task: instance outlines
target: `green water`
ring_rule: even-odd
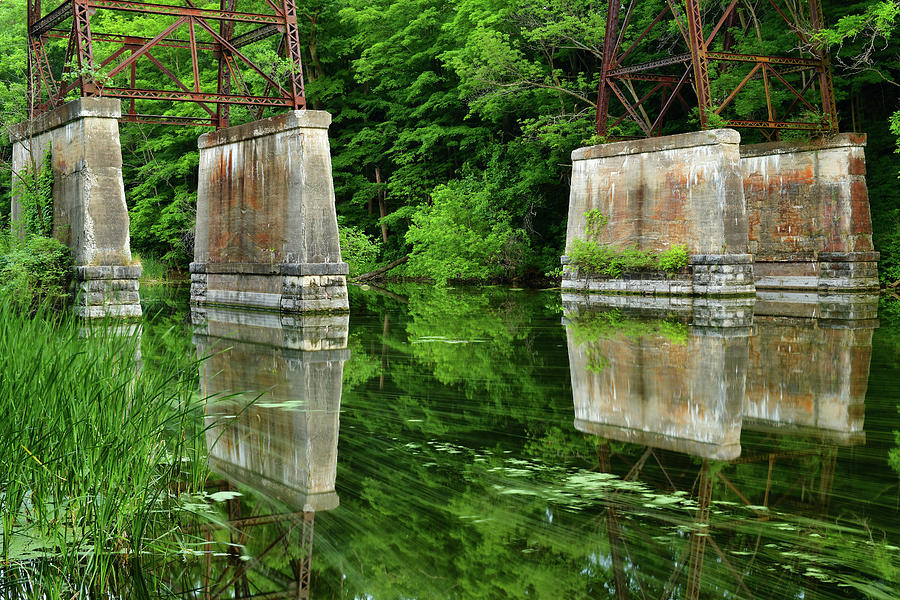
[[[159,314],[143,326],[144,368],[163,352],[209,357],[200,374],[201,393],[213,395],[206,410],[212,508],[195,527],[200,543],[183,556],[147,558],[134,585],[153,594],[191,597],[430,598],[900,598],[900,465],[898,399],[900,324],[875,312],[877,299],[774,296],[728,304],[594,298],[590,305],[556,291],[532,292],[502,288],[437,290],[403,285],[389,290],[352,290],[350,317],[298,318],[215,309],[190,313],[183,295],[149,290],[146,309]]]

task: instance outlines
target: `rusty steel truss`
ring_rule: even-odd
[[[718,4],[704,1],[705,15],[715,14],[705,28],[700,0],[686,0],[682,3],[666,0],[654,19],[640,32],[629,30],[636,5],[652,0],[613,0],[609,4],[597,101],[596,132],[604,136],[626,120],[635,122],[645,137],[660,135],[666,117],[676,103],[689,112],[697,106],[700,128],[707,128],[711,122],[721,122],[724,126],[761,129],[769,139],[780,129],[837,132],[837,117],[827,48],[815,41],[813,33],[823,27],[821,0],[790,2],[786,0],[733,0],[717,15]],[[796,46],[783,56],[741,54],[732,51],[736,35],[759,35],[757,12],[777,18],[796,40]],[[753,119],[724,117],[723,113],[752,83],[759,89],[760,83],[766,97],[766,116]],[[736,84],[717,91],[717,97],[713,97],[710,84],[710,66],[719,77],[727,73]],[[660,51],[660,37],[673,22],[678,33],[665,51]],[[611,114],[611,102],[614,98],[623,112],[618,116]],[[628,60],[641,55],[657,58],[634,63]],[[780,111],[773,97],[777,92],[784,101]],[[624,18],[620,18],[621,9],[626,2]],[[651,48],[655,35],[656,47]]]
[[[306,105],[295,0],[266,0],[267,10],[261,13],[235,11],[235,0],[220,0],[218,9],[200,8],[190,0],[183,6],[124,0],[67,0],[46,14],[42,14],[41,0],[28,0],[28,84],[29,118],[55,108],[72,96],[101,96],[126,100],[121,121],[131,122],[211,126],[220,128],[229,126],[230,105],[248,106],[260,119],[265,108],[303,109]],[[98,12],[156,15],[163,26],[145,37],[104,30],[103,25],[117,22]],[[244,47],[280,35],[278,51],[285,59],[263,69],[241,52]],[[198,116],[179,116],[147,113],[144,108],[146,101],[193,102],[205,113]],[[172,84],[167,88],[143,88],[138,86],[139,75],[151,71],[162,75]],[[218,72],[215,82],[201,81],[201,61],[210,66],[217,64]],[[188,65],[188,53],[192,76],[186,84],[179,75],[179,64]],[[252,73],[258,84],[255,94],[243,73]],[[173,50],[189,51],[178,56]],[[235,36],[236,27],[243,31]]]

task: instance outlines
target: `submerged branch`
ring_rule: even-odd
[[[407,255],[392,262],[385,266],[367,273],[362,274],[354,278],[353,281],[359,282],[377,278],[379,276],[408,261],[409,256]]]

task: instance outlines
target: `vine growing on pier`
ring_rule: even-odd
[[[54,205],[52,193],[54,179],[51,161],[51,154],[49,150],[43,156],[40,166],[32,164],[27,164],[22,172],[16,175],[15,191],[21,208],[21,222],[13,225],[20,228],[28,235],[35,235],[48,237],[52,236]]]
[[[54,179],[49,149],[43,156],[40,165],[31,164],[15,175],[14,191],[20,207],[20,215],[12,225],[12,231],[5,230],[0,238],[0,296],[32,310],[44,302],[47,306],[62,307],[68,299],[68,280],[70,275],[71,257],[68,248],[62,243],[52,237],[54,208],[52,192]]]

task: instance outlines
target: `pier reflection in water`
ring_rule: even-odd
[[[864,404],[869,374],[873,331],[877,326],[877,296],[855,295],[842,296],[778,293],[747,300],[706,300],[563,295],[576,429],[602,437],[598,458],[599,470],[620,475],[626,481],[641,480],[669,493],[690,494],[695,514],[682,548],[673,551],[669,537],[656,554],[649,551],[659,527],[633,521],[623,528],[622,502],[606,501],[606,522],[617,598],[627,598],[636,585],[642,594],[640,557],[670,556],[672,572],[662,591],[664,597],[699,598],[702,590],[729,590],[738,596],[759,597],[767,592],[757,589],[751,593],[744,582],[754,571],[776,571],[783,565],[784,552],[765,553],[786,540],[776,532],[797,531],[796,525],[784,524],[766,530],[715,516],[715,504],[743,504],[761,523],[778,520],[778,507],[790,505],[793,513],[823,520],[828,513],[838,447],[864,444]],[[807,578],[823,574],[820,567],[835,561],[826,548],[794,539],[791,556],[799,557]],[[618,442],[638,444],[642,449],[617,456]],[[709,547],[715,557],[705,558]]]
[[[212,483],[227,499],[227,522],[222,524],[227,534],[228,556],[219,559],[208,553],[203,597],[246,597],[251,596],[308,598],[315,514],[338,507],[339,501],[335,488],[343,364],[347,360],[348,316],[293,316],[212,308],[191,313],[197,328],[193,338],[199,356],[208,357],[201,366],[201,391],[207,400],[207,441],[210,470],[223,479]]]

